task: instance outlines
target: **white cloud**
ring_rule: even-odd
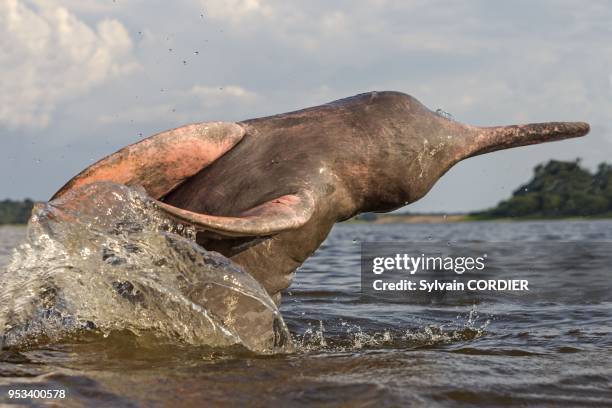
[[[321,8],[317,3],[301,2],[290,2],[279,0],[198,0],[199,4],[203,7],[207,16],[214,20],[231,25],[233,34],[248,36],[255,33],[270,33],[276,40],[300,47],[308,51],[315,51],[319,48],[320,42],[325,41],[329,35],[337,35],[347,30],[345,14],[329,6]]]
[[[204,106],[213,106],[228,102],[228,101],[247,102],[251,102],[255,100],[257,96],[254,92],[249,91],[242,87],[237,85],[214,86],[212,87],[199,85],[195,85],[190,89],[189,94],[196,96]]]
[[[129,5],[132,6],[137,2],[142,0],[29,0],[42,7],[63,7],[77,13],[106,13],[114,11],[119,11],[125,8]]]
[[[409,2],[403,1],[383,1],[379,0],[352,2],[347,8],[323,1],[301,2],[288,2],[279,0],[197,0],[204,8],[211,19],[230,24],[234,34],[250,35],[256,32],[268,32],[276,39],[311,52],[326,52],[331,47],[359,47],[363,39],[375,38],[404,50],[426,50],[444,52],[461,50],[467,48],[483,47],[487,42],[472,36],[457,36],[457,28],[466,32],[472,28],[473,22],[469,17],[471,7],[464,4],[439,1],[414,0]],[[395,18],[402,15],[419,16],[419,20],[407,22]],[[436,29],[432,31],[430,22],[439,23]]]
[[[43,128],[49,124],[53,112],[59,104],[81,95],[113,78],[127,74],[138,67],[132,55],[132,42],[126,29],[119,21],[106,19],[99,22],[94,29],[81,21],[67,9],[52,2],[38,2],[38,7],[32,7],[22,0],[3,0],[0,4],[0,65],[3,69],[0,85],[0,124],[8,127]]]
[[[278,10],[277,5],[265,0],[214,0],[202,2],[208,15],[215,19],[231,21],[233,23],[239,23],[245,19],[250,18],[274,18]]]

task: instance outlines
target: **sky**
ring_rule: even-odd
[[[514,149],[473,158],[457,164],[434,187],[427,196],[403,210],[423,212],[459,212],[492,207],[531,177],[533,166],[550,159],[573,160],[579,156],[591,170],[600,162],[612,158],[612,1],[539,0],[506,2],[417,0],[413,1],[371,0],[355,1],[175,0],[1,0],[0,11],[0,198],[45,200],[76,173],[109,153],[154,133],[188,123],[215,120],[235,121],[290,111],[373,90],[395,90],[413,95],[432,110],[442,109],[461,122],[484,126],[532,122],[577,120],[590,122],[592,130],[586,138]]]

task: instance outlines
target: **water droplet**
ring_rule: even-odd
[[[449,120],[453,120],[453,115],[447,112],[440,108],[436,109],[435,113],[442,117],[443,117]]]
[[[199,51],[194,51],[194,55],[199,55]]]

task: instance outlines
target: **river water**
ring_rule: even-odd
[[[6,403],[119,406],[165,405],[186,406],[455,406],[459,405],[612,406],[612,266],[612,221],[557,221],[553,222],[489,222],[438,224],[338,224],[318,252],[301,267],[291,288],[284,294],[281,312],[294,344],[294,351],[257,352],[258,343],[251,348],[232,346],[219,348],[195,344],[187,338],[161,338],[147,331],[113,330],[85,330],[58,340],[11,347],[0,354],[0,401]],[[432,302],[422,300],[395,302],[363,298],[360,294],[360,244],[365,241],[426,242],[454,243],[466,241],[487,243],[490,250],[506,251],[505,263],[513,278],[529,279],[537,295],[523,296],[492,292],[470,297],[455,296]],[[27,237],[24,227],[0,227],[0,268],[7,268],[14,249]],[[9,399],[9,390],[64,389],[67,397],[62,400]],[[520,268],[522,258],[512,255],[528,248],[544,261],[532,268]],[[572,250],[573,258],[568,268],[551,260]],[[579,250],[567,242],[580,242]],[[261,312],[270,317],[274,310]]]

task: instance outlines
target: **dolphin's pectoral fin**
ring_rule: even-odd
[[[62,187],[51,199],[56,199],[70,190],[97,181],[110,181],[130,186],[141,185],[152,198],[159,199],[172,190],[184,181],[212,163],[238,143],[245,134],[244,128],[238,124],[225,122],[206,122],[181,127],[154,135],[139,142],[128,146],[104,158],[81,172]]]
[[[160,208],[173,218],[180,222],[184,222],[194,226],[197,230],[210,232],[229,237],[262,236],[273,235],[284,231],[296,229],[304,225],[311,217],[314,212],[315,206],[312,194],[308,191],[301,191],[295,194],[284,195],[254,207],[235,216],[220,216],[197,213],[175,207],[163,202],[157,202]]]

